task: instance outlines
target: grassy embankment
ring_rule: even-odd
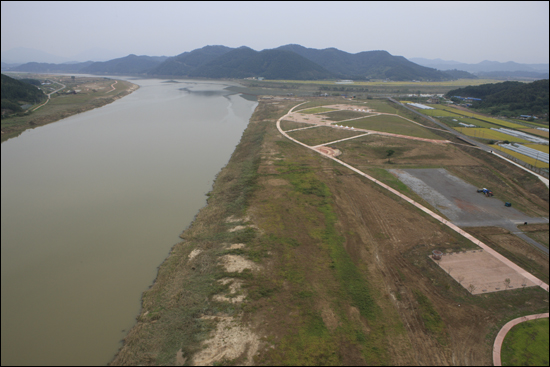
[[[144,295],[137,325],[131,330],[113,364],[191,364],[204,347],[213,348],[208,339],[222,332],[229,333],[212,364],[244,364],[253,359],[254,364],[299,365],[304,364],[411,364],[490,363],[493,335],[508,319],[548,309],[548,294],[537,287],[473,296],[429,259],[428,255],[434,247],[460,251],[476,246],[369,181],[324,158],[283,138],[275,128],[275,121],[299,101],[261,101],[227,166],[219,173],[205,208],[200,211],[192,225],[182,234],[183,242],[176,244],[160,268],[155,283]],[[432,153],[416,160],[419,165],[445,166],[445,162],[462,162],[464,170],[479,178],[484,163],[453,147],[460,160],[438,156],[439,162],[431,162]],[[253,262],[259,269],[230,272],[219,264],[226,255],[237,256]],[[371,171],[402,190],[408,190],[385,171],[384,157],[379,157]],[[235,355],[228,352],[236,347],[230,341],[240,335],[243,349]],[[243,303],[223,301],[216,297],[221,294],[233,299],[245,295]],[[231,318],[237,325],[221,331],[216,327]],[[396,166],[406,158],[405,150],[396,155]],[[244,331],[257,337],[257,344],[244,337]],[[230,291],[231,284],[241,284],[236,292]]]
[[[53,82],[46,92],[50,92],[60,87],[62,82],[67,87],[52,95],[50,100],[46,103],[43,102],[28,109],[28,112],[2,119],[1,124],[1,142],[5,141],[20,134],[27,129],[32,128],[54,122],[70,116],[96,108],[101,107],[129,94],[138,88],[138,86],[130,82],[99,77],[77,77],[74,79],[68,76],[51,76],[39,75],[34,77],[41,80],[49,80]],[[70,90],[81,90],[75,94],[65,94]],[[114,91],[111,86],[114,82]]]

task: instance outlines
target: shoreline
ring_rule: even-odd
[[[113,96],[104,96],[93,99],[75,107],[76,108],[68,108],[60,112],[55,112],[32,119],[26,123],[17,124],[13,126],[2,126],[0,131],[1,137],[1,143],[18,136],[26,130],[56,122],[68,117],[99,108],[112,103],[132,93],[140,88],[140,86],[129,81],[113,79],[116,83],[121,82],[128,83],[129,85],[126,89]],[[106,93],[111,93],[114,89],[112,89]],[[1,122],[4,122],[9,119],[5,119]]]

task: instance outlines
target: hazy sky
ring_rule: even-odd
[[[385,50],[396,56],[435,58],[471,63],[487,60],[504,62],[549,63],[549,2],[290,2],[41,2],[1,1],[1,46],[2,52],[17,47],[38,49],[58,56],[71,57],[92,48],[111,50],[118,56],[130,54],[158,56],[172,56],[208,45],[223,45],[231,47],[248,46],[256,50],[272,48],[291,43],[319,49],[333,47],[352,53],[374,50]]]

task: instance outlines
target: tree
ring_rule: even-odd
[[[471,292],[469,293],[473,293],[477,288],[474,284],[470,284],[468,287],[468,290]]]
[[[510,278],[506,278],[504,281],[505,289],[509,288],[509,286],[511,282]]]
[[[386,151],[388,159],[388,163],[391,163],[390,158],[395,152],[394,150],[390,149],[389,149]]]

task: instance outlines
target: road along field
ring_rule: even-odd
[[[208,364],[339,365],[488,365],[492,363],[492,340],[501,326],[512,318],[548,310],[548,293],[538,286],[495,292],[472,294],[428,257],[434,249],[443,249],[449,252],[480,250],[478,245],[386,188],[381,183],[426,205],[431,205],[388,172],[387,168],[444,168],[468,182],[485,181],[488,186],[502,188],[500,195],[518,197],[513,207],[522,206],[532,217],[548,211],[548,195],[543,184],[524,171],[474,149],[442,142],[445,137],[433,142],[402,137],[370,134],[352,139],[334,135],[314,136],[329,141],[348,139],[333,144],[312,146],[288,139],[285,131],[277,129],[277,123],[293,131],[300,123],[283,123],[292,107],[304,102],[310,107],[348,103],[341,100],[296,100],[262,100],[228,165],[220,172],[204,208],[162,265],[154,285],[144,294],[141,314],[113,364]],[[319,153],[337,150],[342,153],[337,161]],[[298,131],[302,140],[311,139],[304,132],[316,132],[317,127]],[[353,170],[341,164],[349,162],[360,169]],[[363,171],[374,176],[374,180],[364,177]],[[387,149],[395,150],[391,157],[387,157]]]

